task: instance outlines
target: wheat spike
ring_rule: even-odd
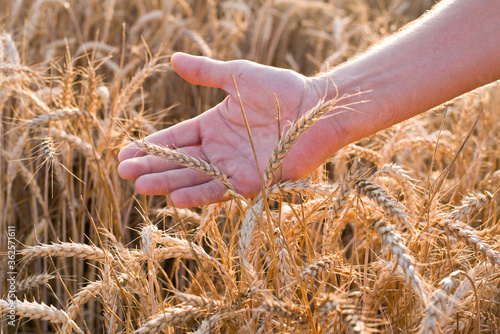
[[[387,245],[390,251],[396,258],[397,262],[404,272],[408,282],[410,282],[413,289],[420,298],[422,302],[426,305],[428,304],[428,298],[424,282],[422,278],[418,273],[415,266],[413,257],[410,254],[409,250],[405,247],[399,234],[395,230],[393,226],[383,219],[375,222],[374,227],[381,236],[384,244]]]
[[[292,279],[292,269],[290,264],[291,256],[285,244],[287,242],[282,235],[280,230],[277,226],[274,231],[274,238],[276,254],[276,263],[279,285],[277,293],[278,298],[282,300],[289,300],[291,291]]]
[[[443,318],[447,313],[447,304],[450,297],[449,295],[451,290],[455,284],[455,277],[461,272],[455,271],[441,281],[439,284],[442,288],[437,289],[432,295],[431,299],[424,311],[426,315],[422,321],[422,325],[419,334],[438,333],[440,332],[438,327],[439,319]]]
[[[3,33],[2,35],[2,39],[4,43],[5,48],[4,49],[4,57],[7,62],[15,66],[20,66],[20,59],[19,52],[15,43],[11,35],[7,33]]]
[[[96,281],[88,284],[77,293],[71,298],[71,303],[66,307],[66,311],[69,317],[74,320],[77,314],[81,309],[83,305],[84,305],[90,300],[97,297],[100,293],[103,288],[103,281]]]
[[[83,334],[84,332],[78,327],[74,321],[69,318],[66,312],[58,309],[51,305],[49,306],[43,303],[32,302],[16,300],[13,301],[14,305],[15,314],[21,317],[29,318],[34,319],[46,320],[52,323],[63,323],[61,324],[69,323],[72,329],[79,333]],[[0,299],[0,312],[8,312],[11,306],[9,302]]]
[[[219,308],[223,305],[221,301],[211,299],[201,296],[190,294],[178,292],[176,294],[177,299],[183,304],[188,305],[189,305],[200,308],[209,308],[207,309]]]
[[[342,154],[352,154],[356,156],[372,162],[377,165],[383,160],[382,155],[376,151],[373,150],[368,148],[353,144],[350,144],[343,148],[341,151]]]
[[[372,200],[383,209],[387,216],[404,225],[411,228],[408,215],[404,212],[404,207],[393,199],[379,186],[372,182],[364,180],[358,180],[355,184],[355,188],[358,194],[366,196]]]
[[[54,278],[55,276],[48,274],[38,274],[40,275],[35,275],[29,276],[16,283],[18,291],[19,290],[28,290],[35,287],[45,284],[50,280]]]
[[[334,99],[326,102],[321,101],[313,108],[302,116],[297,122],[293,123],[291,127],[286,134],[280,141],[273,151],[272,155],[269,159],[268,164],[264,173],[264,184],[269,187],[274,178],[274,176],[283,162],[283,160],[288,153],[295,142],[304,132],[318,121],[325,114],[335,109],[338,101]]]
[[[196,318],[206,313],[206,309],[200,308],[195,307],[190,305],[182,305],[178,307],[170,307],[163,309],[163,311],[155,315],[148,320],[141,328],[140,328],[133,332],[139,334],[150,334],[159,333],[168,326],[173,326],[181,324],[191,319]]]
[[[44,244],[37,246],[32,246],[21,250],[20,253],[25,256],[30,258],[35,256],[42,257],[74,257],[81,259],[104,261],[113,259],[111,254],[97,247],[79,243],[72,243],[62,242],[60,243]]]
[[[332,312],[336,312],[340,317],[342,322],[348,329],[350,334],[354,334],[369,333],[371,332],[362,320],[360,315],[356,314],[356,308],[347,301],[334,294],[328,294],[322,298],[318,306],[321,313],[325,316]],[[332,324],[328,333],[333,333],[336,327]]]
[[[227,176],[215,166],[202,160],[197,159],[181,152],[177,150],[173,150],[167,147],[161,146],[156,144],[150,143],[145,140],[140,140],[135,142],[144,152],[153,155],[164,158],[170,161],[175,162],[190,168],[204,173],[224,183],[224,184],[228,189],[232,189],[232,187],[228,181]]]
[[[61,109],[57,110],[44,114],[38,115],[32,119],[28,120],[23,124],[26,126],[32,127],[40,125],[46,124],[53,121],[60,121],[67,120],[73,118],[77,116],[83,116],[84,114],[79,108],[66,107]]]
[[[286,319],[290,319],[295,321],[302,322],[305,320],[303,315],[304,311],[300,307],[289,302],[285,302],[285,301],[268,298],[266,298],[262,303],[260,307],[259,306],[259,311],[278,315]]]
[[[304,280],[311,277],[316,277],[322,273],[322,272],[329,271],[333,268],[337,268],[338,267],[342,268],[342,260],[340,256],[336,254],[325,256],[318,259],[313,262],[306,265],[302,268],[300,275],[301,279]],[[347,274],[351,274],[348,271]]]
[[[50,131],[46,131],[52,136],[62,141],[64,141],[72,145],[77,151],[81,152],[84,156],[90,160],[94,160],[95,159],[99,160],[101,157],[99,153],[95,151],[94,147],[90,144],[79,137],[68,133],[65,131],[51,126]]]
[[[473,214],[477,212],[487,205],[491,203],[495,200],[493,195],[487,191],[483,194],[476,194],[468,196],[464,199],[461,205],[456,208],[446,217],[441,221],[437,223],[439,227],[448,233],[465,242],[468,246],[473,248],[475,252],[479,251],[486,259],[490,260],[492,264],[496,264],[500,265],[500,252],[494,249],[478,235],[478,231],[461,221],[462,220],[470,220]]]

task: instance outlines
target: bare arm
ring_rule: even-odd
[[[356,58],[321,76],[317,81],[320,87],[324,86],[326,80],[333,80],[342,92],[372,91],[362,96],[371,102],[357,107],[361,114],[346,113],[331,118],[342,130],[339,142],[332,146],[332,153],[347,144],[416,115],[471,90],[496,80],[500,79],[500,1],[484,0],[445,0],[440,3],[429,13],[410,24],[401,31]]]

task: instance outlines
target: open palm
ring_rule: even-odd
[[[148,136],[147,141],[177,149],[187,154],[210,162],[226,173],[230,182],[237,192],[247,197],[256,195],[260,189],[260,178],[279,136],[295,119],[317,103],[323,97],[320,85],[312,79],[289,70],[260,65],[252,62],[242,60],[222,62],[202,57],[196,57],[176,52],[172,57],[172,64],[176,72],[191,83],[213,87],[221,88],[229,94],[223,102],[199,116]],[[144,155],[134,143],[122,149],[119,155],[120,165],[118,170],[121,177],[128,179],[135,179],[135,185],[138,192],[144,194],[169,194],[169,201],[179,207],[188,207],[222,201],[226,189],[224,185],[204,174],[154,156]],[[283,164],[283,179],[298,179],[305,176],[317,167],[331,152],[330,146],[323,143],[330,140],[335,133],[328,124],[318,125],[312,134],[307,134],[298,141]],[[256,163],[236,91],[238,91],[248,122],[257,159]],[[276,104],[273,93],[277,96],[280,108],[280,130],[278,130],[278,118]]]

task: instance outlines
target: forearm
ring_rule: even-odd
[[[323,91],[327,81],[333,81],[337,87],[340,94],[362,92],[362,99],[370,101],[355,107],[358,112],[349,111],[329,118],[328,122],[335,122],[338,134],[337,143],[332,152],[347,144],[423,112],[464,93],[491,82],[500,79],[500,1],[488,0],[455,0],[441,2],[429,13],[408,26],[398,33],[354,59],[315,79]],[[334,97],[335,91],[331,83],[328,98]]]

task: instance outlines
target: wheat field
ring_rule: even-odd
[[[243,58],[312,75],[349,59],[432,8],[433,0],[248,0],[105,0],[0,0],[0,257],[0,332],[12,333],[500,333],[500,195],[500,85],[493,83],[338,151],[306,180],[269,184],[256,198],[244,199],[228,187],[228,202],[188,209],[167,206],[165,196],[143,196],[134,192],[133,182],[121,180],[117,174],[118,150],[136,139],[147,153],[178,161],[224,181],[224,172],[191,157],[180,158],[164,147],[141,141],[146,135],[198,115],[224,99],[223,91],[190,85],[174,73],[168,59],[176,50],[226,60]],[[270,160],[271,179],[293,142],[329,106],[327,101],[300,119],[284,137]]]

